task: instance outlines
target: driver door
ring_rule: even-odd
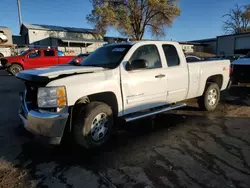
[[[147,109],[152,108],[166,104],[167,92],[167,80],[162,67],[162,63],[157,46],[153,44],[149,44],[138,47],[132,55],[127,63],[131,63],[134,60],[146,60],[147,64],[146,68],[134,70],[121,70],[121,79],[123,99],[124,109],[124,114],[129,114],[134,112],[141,111]]]
[[[43,62],[42,61],[42,57],[41,59],[42,55],[41,50],[33,50],[35,51],[30,51],[27,55],[25,59],[24,58],[24,63],[25,69],[31,69],[35,68],[42,67]]]

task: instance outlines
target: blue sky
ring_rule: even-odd
[[[208,38],[211,38],[219,35],[223,35],[222,27],[223,15],[227,13],[229,9],[233,7],[237,3],[241,5],[249,3],[249,0],[180,0],[181,16],[176,19],[172,27],[167,29],[167,35],[162,39],[171,40],[184,41]],[[91,28],[92,26],[88,24],[85,18],[87,14],[91,12],[92,7],[89,0],[20,0],[21,4],[23,22],[26,23],[42,24],[77,27],[82,27]],[[19,26],[18,22],[16,0],[1,0],[0,25],[10,27],[14,35],[19,33]],[[120,36],[115,30],[112,30],[107,33],[108,36]],[[151,38],[150,33],[146,33],[145,38]]]

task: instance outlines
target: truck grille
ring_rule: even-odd
[[[25,95],[26,99],[25,97],[26,104],[29,110],[30,109],[36,109],[38,107],[37,102],[37,97],[38,87],[29,83],[24,84],[26,85],[26,97]]]
[[[250,83],[250,65],[234,65],[233,70],[233,83]]]

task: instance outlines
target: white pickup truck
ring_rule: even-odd
[[[60,144],[63,136],[70,133],[78,144],[87,148],[98,147],[102,145],[109,139],[114,123],[117,118],[122,118],[128,122],[186,106],[184,100],[198,97],[198,102],[201,107],[206,110],[214,110],[220,99],[220,91],[226,89],[229,80],[230,64],[229,60],[209,61],[205,61],[187,64],[186,59],[181,47],[177,42],[157,41],[140,41],[138,42],[124,43],[107,45],[98,49],[89,55],[82,63],[74,65],[64,65],[47,68],[41,68],[24,71],[18,74],[17,78],[24,80],[26,85],[26,91],[20,94],[21,102],[21,106],[19,114],[24,123],[24,127],[29,131],[48,140],[50,144]]]

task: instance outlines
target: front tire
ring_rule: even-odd
[[[216,83],[212,83],[208,85],[207,85],[204,92],[203,96],[201,96],[198,100],[198,104],[199,106],[202,110],[211,111],[215,110],[219,102],[220,98],[220,90],[217,84]]]
[[[107,104],[100,102],[91,102],[81,108],[74,122],[75,122],[73,128],[73,135],[75,140],[79,145],[84,147],[87,148],[94,148],[103,146],[108,140],[109,139],[111,134],[114,121],[112,110]]]
[[[15,76],[20,72],[24,70],[23,69],[21,65],[17,64],[13,64],[8,67],[8,72]]]

